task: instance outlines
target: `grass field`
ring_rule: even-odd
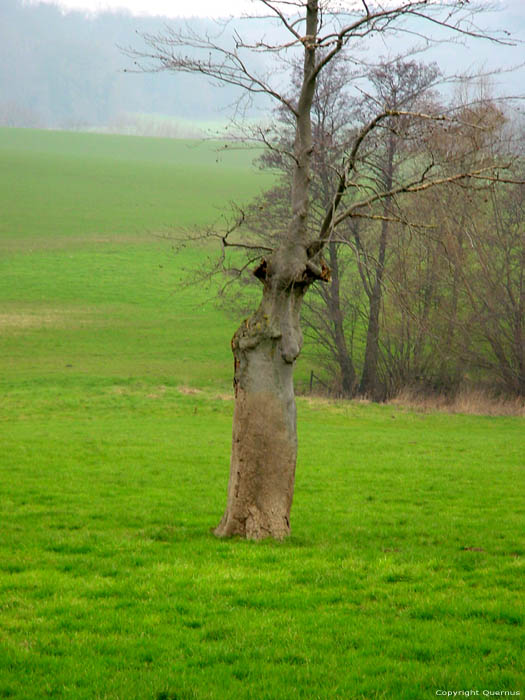
[[[183,229],[211,225],[220,218],[221,210],[234,196],[242,202],[255,195],[269,178],[250,167],[254,151],[220,152],[219,144],[99,135],[0,129],[2,213],[0,224],[0,291],[1,355],[9,370],[2,379],[48,381],[51,377],[69,382],[74,378],[90,381],[103,377],[130,377],[229,388],[231,372],[229,341],[236,323],[214,309],[212,292],[194,287],[183,292],[177,286],[187,269],[203,257],[202,251],[186,250],[183,256],[175,256],[170,243],[154,234],[175,235]],[[195,358],[195,346],[206,346],[199,356]]]
[[[186,250],[179,256],[151,233],[213,222],[224,199],[251,197],[265,183],[244,152],[218,155],[212,145],[107,136],[0,130],[2,213],[0,225],[0,360],[0,697],[33,700],[44,698],[71,700],[316,699],[434,698],[439,690],[524,694],[523,594],[525,429],[523,419],[416,413],[386,406],[298,399],[300,449],[291,536],[285,543],[217,541],[208,530],[218,522],[225,502],[231,426],[229,339],[236,323],[215,310],[210,291],[177,289],[176,282],[204,251]]]

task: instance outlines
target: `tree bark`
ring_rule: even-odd
[[[293,384],[293,368],[302,344],[302,336],[299,323],[299,313],[305,286],[300,284],[280,293],[270,284],[265,283],[262,305],[253,316],[242,324],[233,337],[235,406],[234,410],[232,450],[226,512],[214,533],[219,536],[239,536],[251,539],[273,538],[281,539],[290,533],[290,512],[293,495],[297,450],[296,413]]]

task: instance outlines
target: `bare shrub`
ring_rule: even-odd
[[[500,396],[488,390],[477,388],[463,387],[455,395],[449,396],[441,394],[430,394],[414,388],[406,388],[401,391],[392,399],[388,403],[399,406],[410,408],[424,412],[439,412],[455,414],[485,415],[492,416],[512,416],[525,417],[525,398]]]

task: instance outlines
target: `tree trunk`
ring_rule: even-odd
[[[354,396],[357,382],[356,378],[356,374],[346,341],[344,329],[344,316],[341,308],[340,289],[340,281],[339,268],[336,245],[334,241],[330,241],[329,246],[329,258],[332,275],[332,279],[330,287],[327,297],[329,310],[334,330],[334,337],[336,353],[336,357],[340,372],[341,380],[341,392],[343,397],[350,398]]]
[[[359,389],[359,393],[375,401],[384,400],[384,389],[380,383],[378,374],[380,315],[383,287],[383,279],[389,230],[389,223],[387,219],[390,207],[391,197],[387,196],[384,200],[383,207],[383,214],[385,218],[382,222],[377,263],[376,264],[374,285],[369,296],[369,317],[363,369]],[[390,134],[388,146],[384,185],[385,192],[391,190],[393,181],[395,148],[395,135]]]
[[[379,323],[380,309],[382,293],[380,279],[375,284],[369,303],[369,316],[364,361],[360,385],[359,388],[359,393],[373,401],[379,401],[382,397],[382,392],[377,373],[378,358],[379,352]]]
[[[273,538],[281,539],[290,533],[290,512],[293,495],[297,449],[296,412],[293,384],[293,368],[302,344],[302,335],[299,323],[300,307],[308,282],[293,284],[281,291],[266,280],[262,304],[253,316],[242,324],[233,337],[235,403],[233,425],[233,437],[227,505],[225,513],[214,533],[218,536],[239,536],[251,539]]]
[[[364,362],[359,389],[359,393],[375,401],[380,401],[384,399],[384,390],[379,380],[378,374],[380,317],[383,277],[388,235],[388,222],[383,220],[382,225],[375,281],[369,299],[369,314]],[[385,211],[387,210],[390,198],[386,198]]]

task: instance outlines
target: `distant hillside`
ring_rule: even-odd
[[[225,119],[229,114],[228,108],[239,94],[234,88],[214,89],[207,83],[192,76],[169,74],[126,74],[123,69],[132,67],[132,61],[122,54],[118,47],[141,46],[137,31],[154,33],[163,30],[167,21],[160,18],[137,18],[125,13],[103,13],[91,16],[80,12],[62,13],[56,6],[45,4],[27,5],[18,0],[0,0],[0,123],[13,126],[76,127],[129,124],[129,114],[142,113],[165,115],[193,121]],[[217,26],[209,20],[191,20],[197,31],[217,32]],[[170,26],[178,24],[170,19]]]

